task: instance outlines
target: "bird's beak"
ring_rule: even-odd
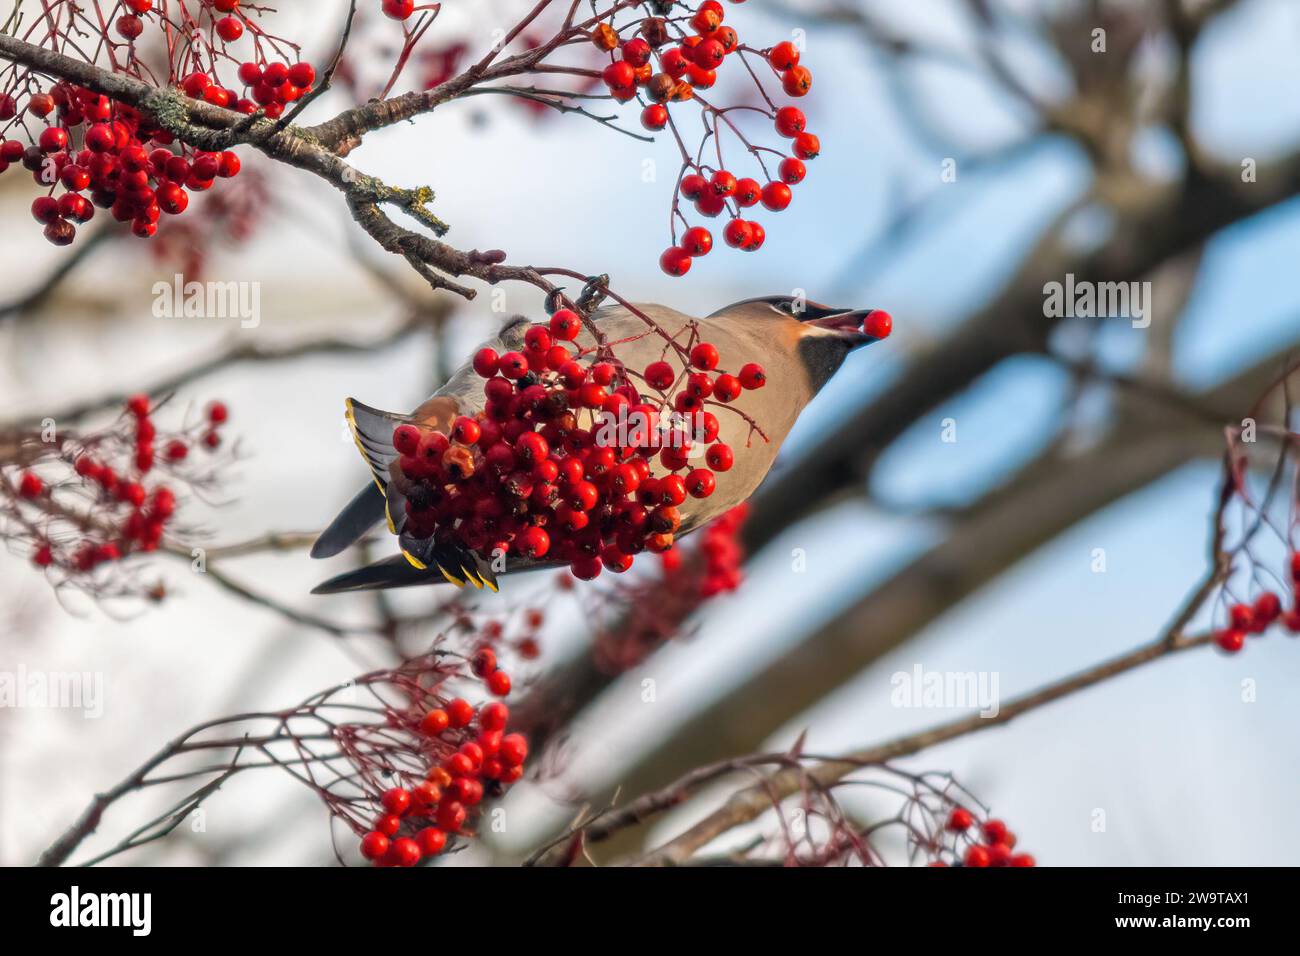
[[[892,318],[889,313],[878,309],[846,310],[828,310],[818,317],[805,320],[804,324],[831,331],[848,339],[855,345],[863,345],[886,338],[892,330]]]

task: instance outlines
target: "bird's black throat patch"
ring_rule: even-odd
[[[807,335],[798,340],[797,353],[801,363],[807,373],[814,392],[820,390],[841,366],[853,347],[849,341],[839,336],[827,335]]]

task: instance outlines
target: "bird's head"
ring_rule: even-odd
[[[807,372],[814,391],[821,388],[839,368],[852,350],[887,337],[892,330],[892,317],[886,311],[875,309],[855,309],[831,307],[792,295],[773,295],[741,300],[713,313],[710,317],[748,324],[758,338],[774,347],[785,349],[797,358]]]

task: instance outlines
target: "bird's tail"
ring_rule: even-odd
[[[358,493],[314,543],[311,553],[312,558],[324,558],[336,555],[359,539],[381,521],[386,520],[390,531],[397,535],[405,522],[405,502],[399,491],[392,485],[389,466],[400,456],[392,444],[392,434],[397,425],[410,420],[407,416],[375,409],[349,398],[346,402],[346,416],[355,444],[371,471],[373,484]]]
[[[375,483],[368,483],[354,497],[314,542],[310,552],[312,558],[328,558],[340,553],[367,533],[373,527],[386,519],[386,497]]]
[[[395,555],[364,567],[340,574],[316,586],[311,593],[316,594],[329,594],[353,591],[387,589],[441,582],[442,577],[434,572],[416,568],[403,555]]]

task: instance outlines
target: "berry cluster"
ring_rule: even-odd
[[[958,854],[958,861],[951,865],[971,867],[1033,867],[1037,863],[1031,854],[1013,852],[1017,842],[1015,834],[1000,819],[987,819],[974,829],[976,820],[969,810],[959,806],[952,810],[946,822],[946,829],[956,835],[957,841],[954,852]],[[950,864],[941,858],[934,861],[929,865],[942,867]]]
[[[1238,653],[1244,648],[1247,635],[1257,636],[1263,634],[1273,625],[1280,622],[1290,634],[1300,634],[1300,553],[1292,553],[1290,560],[1290,572],[1293,590],[1293,605],[1291,610],[1284,612],[1281,600],[1278,595],[1270,591],[1265,591],[1258,595],[1251,604],[1237,603],[1229,607],[1229,623],[1215,632],[1214,639],[1216,645],[1223,651],[1230,654]]]
[[[120,432],[81,443],[76,450],[65,449],[58,466],[71,469],[71,476],[50,482],[31,467],[20,472],[13,494],[44,520],[40,522],[19,511],[19,519],[32,541],[31,560],[39,568],[56,568],[68,574],[88,574],[103,564],[117,561],[130,554],[156,551],[177,510],[176,492],[164,481],[149,481],[160,460],[173,468],[188,457],[193,443],[213,450],[220,444],[219,429],[229,416],[225,405],[215,401],[208,406],[205,425],[191,432],[161,437],[155,424],[148,396],[138,395],[129,399]],[[71,507],[65,494],[74,492],[91,506],[83,512]]]
[[[639,96],[648,101],[641,113],[641,126],[653,132],[670,126],[680,147],[683,142],[669,105],[694,101],[704,112],[707,139],[717,140],[717,167],[703,164],[702,155],[691,158],[682,146],[683,165],[678,185],[680,196],[693,203],[697,214],[710,218],[727,213],[729,220],[723,230],[725,244],[744,251],[759,250],[766,238],[762,224],[742,217],[743,211],[760,203],[772,213],[787,209],[793,196],[790,188],[806,176],[805,161],[815,158],[820,150],[819,138],[806,131],[805,115],[794,106],[775,107],[747,60],[746,54],[758,55],[779,78],[785,94],[795,98],[808,94],[813,74],[800,61],[800,50],[788,40],[762,51],[743,44],[735,28],[725,23],[725,11],[719,0],[703,0],[691,16],[681,18],[692,31],[686,34],[677,18],[647,17],[640,21],[638,35],[625,40],[606,22],[592,30],[592,42],[612,57],[601,76],[612,98],[622,103]],[[659,258],[662,270],[673,277],[687,274],[694,258],[710,253],[715,238],[704,226],[690,226],[674,200],[673,243]],[[728,59],[740,59],[761,93],[767,107],[714,107],[699,94],[715,85],[718,71]],[[791,153],[751,144],[728,114],[732,110],[756,110],[773,120],[777,133],[791,140]],[[724,128],[734,134],[748,153],[756,158],[766,182],[739,176],[723,166],[720,138]],[[774,179],[762,159],[763,151],[782,156]],[[678,242],[676,230],[677,219],[687,228]]]
[[[740,504],[719,516],[691,539],[698,546],[691,548],[675,548],[661,555],[664,575],[633,581],[609,594],[594,594],[595,601],[616,599],[605,608],[589,606],[586,616],[601,623],[596,632],[591,655],[601,673],[621,674],[643,663],[654,651],[685,633],[689,622],[705,601],[738,588],[742,580],[744,551],[739,534],[748,513],[748,504]]]
[[[519,733],[505,733],[510,711],[501,701],[490,701],[477,708],[460,697],[442,701],[421,716],[408,716],[401,725],[421,738],[421,756],[430,768],[421,777],[402,770],[402,784],[369,796],[376,812],[369,830],[361,833],[360,853],[377,866],[412,866],[443,851],[450,837],[470,834],[470,819],[485,796],[498,795],[521,777],[528,752],[527,740]],[[494,694],[505,696],[509,691],[509,678],[495,665],[495,654],[482,648],[474,658],[473,667]]]
[[[691,580],[697,588],[701,598],[707,598],[738,589],[743,579],[742,563],[745,553],[739,539],[739,532],[748,515],[749,505],[744,502],[715,519],[700,534],[700,552],[703,562],[698,574],[692,573]],[[684,562],[680,551],[673,550],[662,555],[665,571],[671,578],[683,569]]]
[[[33,201],[31,211],[50,243],[63,246],[75,241],[76,226],[91,219],[96,206],[109,210],[116,220],[130,223],[133,234],[146,239],[156,234],[161,215],[180,216],[190,206],[190,193],[210,190],[218,178],[229,179],[241,170],[235,153],[198,150],[177,139],[152,117],[99,93],[62,81],[41,89],[32,74],[14,70],[0,96],[0,173],[19,162],[48,193]],[[112,70],[136,76],[158,76],[160,71],[138,59],[137,42],[148,26],[156,27],[158,46],[168,49],[167,69],[160,72],[189,97],[251,115],[280,116],[285,106],[310,92],[316,78],[312,65],[289,58],[294,47],[276,39],[247,17],[238,0],[203,0],[196,13],[177,0],[123,0],[124,11],[109,28],[106,19],[102,38]],[[247,32],[253,38],[254,58],[242,62],[228,49]],[[237,63],[237,84],[227,87],[218,77],[218,64]]]
[[[448,434],[403,423],[393,433],[407,506],[403,534],[420,541],[449,539],[479,554],[509,553],[528,559],[550,558],[566,562],[578,579],[593,580],[604,567],[619,573],[631,567],[636,553],[669,551],[682,522],[680,507],[688,498],[705,499],[715,491],[717,474],[732,468],[733,449],[717,440],[720,422],[705,405],[727,405],[748,389],[762,388],[767,377],[760,365],[748,363],[735,374],[720,372],[718,348],[701,340],[682,350],[690,366],[679,371],[666,359],[652,362],[641,371],[627,368],[613,358],[582,365],[583,350],[571,346],[583,323],[575,311],[560,308],[546,325],[533,325],[524,336],[525,350],[500,354],[486,347],[474,356],[473,368],[485,381],[486,406],[480,414],[458,418]],[[692,458],[703,445],[705,467],[694,467]],[[656,397],[643,396],[638,380]],[[605,428],[611,422],[632,427]]]

